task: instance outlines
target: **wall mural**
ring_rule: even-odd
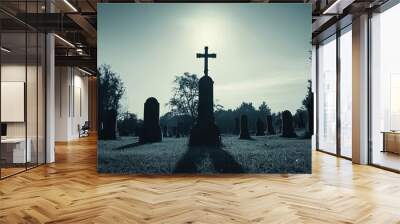
[[[98,21],[98,83],[98,117],[99,121],[98,158],[98,172],[105,173],[171,174],[183,173],[311,173],[311,136],[313,132],[313,95],[311,91],[311,6],[307,4],[99,4]]]

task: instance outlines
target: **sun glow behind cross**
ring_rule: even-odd
[[[191,34],[191,45],[193,46],[193,50],[197,51],[205,46],[209,46],[215,49],[222,50],[225,41],[224,39],[228,30],[229,25],[225,18],[221,14],[215,15],[212,13],[208,13],[205,15],[201,14],[185,19],[184,23],[185,27],[185,30]],[[193,26],[194,23],[197,26]]]

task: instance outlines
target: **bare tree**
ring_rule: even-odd
[[[190,115],[194,120],[197,116],[198,99],[199,91],[198,84],[199,80],[196,74],[191,74],[187,72],[180,76],[176,76],[174,81],[173,96],[167,104],[171,108],[171,112],[177,115],[184,115],[182,114]]]

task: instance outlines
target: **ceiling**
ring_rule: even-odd
[[[27,0],[1,0],[0,5],[0,18],[3,32],[18,32],[27,28],[33,31],[45,32],[53,32],[57,34],[56,41],[56,65],[67,65],[86,66],[89,70],[96,71],[97,43],[97,3],[137,3],[160,2],[228,2],[277,3],[308,3],[312,4],[313,10],[313,15],[312,19],[313,27],[313,42],[316,42],[320,36],[324,36],[329,28],[335,26],[339,20],[378,6],[387,0],[266,0],[230,0],[207,1],[201,0],[189,1],[167,0],[47,0],[47,5],[45,0],[25,1]]]

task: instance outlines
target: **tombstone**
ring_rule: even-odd
[[[144,118],[143,125],[140,138],[139,137],[139,141],[143,143],[160,142],[162,139],[161,128],[159,122],[159,104],[156,98],[152,97],[151,97],[146,100],[146,101],[144,105]]]
[[[256,124],[257,129],[256,136],[265,136],[265,126],[263,121],[261,120],[263,119],[258,118]]]
[[[275,128],[275,131],[278,133],[282,133],[282,112],[279,112],[275,118],[277,120],[273,121],[273,124]]]
[[[117,127],[117,111],[113,109],[109,110],[104,110],[103,113],[102,120],[100,128],[101,128],[101,135],[100,133],[101,139],[111,140],[116,139],[117,135],[116,133]]]
[[[209,146],[219,146],[221,143],[220,133],[218,128],[215,124],[214,119],[213,86],[213,82],[212,78],[208,76],[208,58],[216,58],[216,54],[208,54],[208,47],[205,47],[205,54],[197,54],[197,58],[205,58],[204,75],[199,81],[199,94],[198,111],[198,115],[196,123],[194,127],[192,128],[189,140],[189,145],[194,146],[206,145]]]
[[[267,122],[267,135],[274,135],[276,134],[274,126],[273,127],[272,117],[271,115],[267,115],[266,124]]]
[[[233,120],[235,120],[235,126],[233,134],[236,135],[238,135],[240,132],[240,125],[239,118],[237,117]]]
[[[247,115],[243,115],[241,116],[240,129],[240,134],[239,139],[251,139],[248,128],[248,122]]]
[[[314,133],[314,111],[313,107],[314,103],[314,93],[311,93],[311,101],[307,107],[308,120],[307,125],[307,129],[305,138],[306,137],[311,138],[311,137]]]
[[[168,128],[165,124],[165,126],[163,126],[163,137],[168,137]]]
[[[290,111],[286,110],[284,112],[283,110],[281,117],[282,115],[282,132],[281,136],[290,138],[297,137],[297,135],[294,130],[294,126],[293,117]]]

